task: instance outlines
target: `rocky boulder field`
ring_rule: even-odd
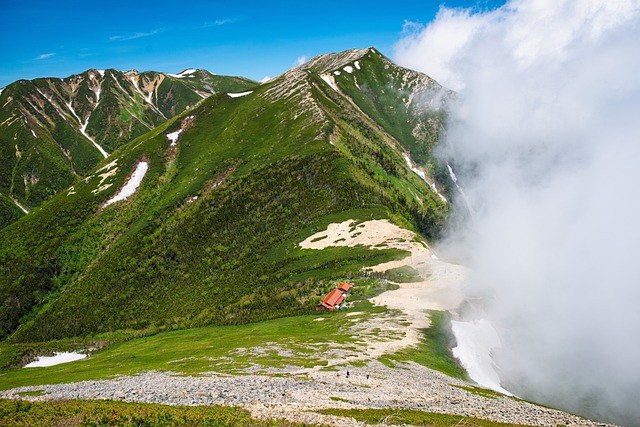
[[[358,426],[364,424],[351,418],[323,415],[313,411],[328,408],[402,408],[487,419],[499,422],[540,426],[599,426],[603,425],[560,411],[536,405],[511,397],[475,392],[470,383],[455,379],[415,363],[401,363],[392,368],[378,362],[371,362],[363,367],[352,367],[340,371],[312,369],[305,373],[295,370],[267,375],[222,375],[214,373],[195,377],[174,373],[148,372],[138,376],[128,376],[106,381],[87,381],[65,384],[21,387],[3,392],[0,397],[9,399],[26,398],[31,400],[84,399],[105,399],[173,405],[223,405],[240,406],[249,410],[255,418],[282,418],[292,421],[339,426]],[[25,391],[31,394],[41,391],[39,396],[24,396]]]

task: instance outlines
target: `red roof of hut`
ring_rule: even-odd
[[[342,294],[338,289],[334,289],[336,290],[331,291],[323,300],[322,302],[327,304],[333,306],[339,305],[345,298]]]
[[[318,304],[318,307],[323,307],[333,311],[345,300],[345,296],[337,288],[328,294],[323,300],[322,302]]]
[[[355,284],[351,283],[341,282],[337,289],[345,293],[349,291],[354,285]]]

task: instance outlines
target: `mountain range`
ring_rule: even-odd
[[[127,142],[149,131],[174,116],[194,107],[202,100],[217,92],[239,91],[258,84],[254,81],[238,77],[218,76],[203,70],[188,69],[178,74],[147,72],[92,69],[66,78],[43,78],[32,80],[20,80],[2,89],[0,96],[0,154],[4,160],[0,170],[0,227],[7,225],[86,174],[110,153]]]
[[[424,74],[396,66],[373,47],[320,56],[265,83],[189,70],[176,75],[91,70],[67,79],[43,79],[13,83],[2,92],[3,112],[3,156],[12,162],[11,172],[3,170],[3,197],[38,206],[0,231],[0,337],[8,342],[35,342],[69,338],[88,339],[132,331],[143,334],[206,325],[243,323],[312,311],[322,294],[322,283],[332,278],[356,275],[365,263],[401,255],[391,250],[327,248],[315,256],[297,246],[309,233],[339,218],[391,219],[432,239],[440,235],[450,212],[453,183],[447,166],[432,155],[446,118],[445,103],[455,95]],[[7,134],[21,143],[7,145]]]

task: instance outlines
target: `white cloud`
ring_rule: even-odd
[[[271,78],[273,77],[268,76],[264,76],[260,81],[260,83],[265,83],[273,79]]]
[[[293,64],[294,68],[295,67],[302,65],[308,61],[308,57],[303,55],[304,56],[299,56]]]
[[[640,223],[637,218],[640,211],[640,119],[640,54],[640,6],[637,0],[513,0],[497,10],[480,12],[441,9],[434,21],[423,27],[409,26],[404,38],[396,45],[396,59],[400,64],[421,70],[460,93],[460,104],[454,109],[442,155],[455,159],[456,173],[476,212],[464,231],[453,236],[473,270],[468,294],[484,296],[486,315],[495,321],[505,347],[498,360],[504,386],[520,396],[536,399],[632,425],[640,425],[640,409],[635,401],[640,385],[640,370],[635,368],[640,357],[640,309],[640,264],[637,260]]]
[[[108,39],[111,41],[127,41],[147,37],[153,36],[161,33],[165,30],[161,29],[157,29],[147,32],[138,32],[133,34],[127,35],[120,35],[112,36]]]
[[[226,18],[224,19],[220,19],[213,21],[208,21],[204,23],[204,28],[221,26],[238,22],[242,20],[243,19],[235,18]]]
[[[42,54],[35,58],[37,60],[41,60],[49,58],[56,55],[56,53],[44,53],[46,54]]]

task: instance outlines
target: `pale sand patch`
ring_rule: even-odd
[[[403,337],[384,342],[367,338],[367,354],[371,357],[378,357],[385,353],[394,352],[419,343],[421,335],[420,330],[428,327],[430,323],[426,310],[448,310],[456,308],[462,301],[460,286],[465,277],[466,271],[464,267],[438,260],[425,242],[417,241],[415,232],[398,227],[387,220],[375,220],[358,223],[354,220],[348,220],[341,223],[332,223],[323,231],[314,234],[299,244],[304,249],[323,249],[330,246],[344,246],[351,247],[360,245],[376,249],[394,248],[409,251],[410,255],[401,260],[393,261],[370,267],[370,271],[381,272],[406,265],[415,268],[425,281],[414,283],[401,283],[399,289],[385,292],[370,300],[375,304],[398,310],[400,314],[392,321],[388,318],[380,321],[370,320],[360,326],[364,329],[380,328],[387,333],[401,332]],[[407,321],[411,326],[404,326]]]
[[[351,317],[353,316],[365,314],[364,312],[350,312],[346,314],[346,317]]]

